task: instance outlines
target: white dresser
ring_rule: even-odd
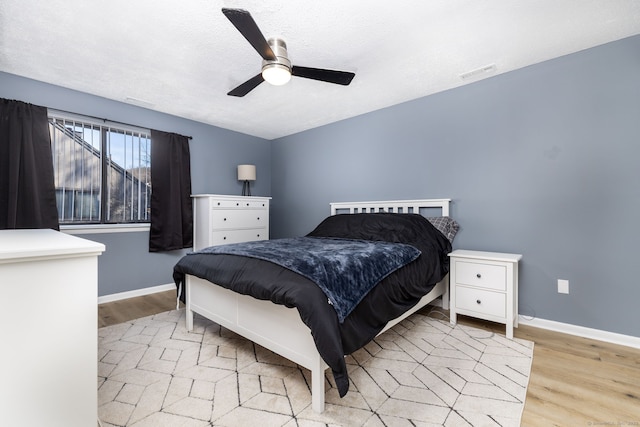
[[[507,338],[513,338],[513,328],[518,326],[518,263],[523,255],[517,254],[461,250],[455,250],[449,254],[451,262],[450,273],[450,320],[453,325],[457,323],[457,313],[502,323],[506,325],[506,334]]]
[[[0,424],[8,426],[54,426],[77,427],[97,426],[97,313],[98,283],[97,258],[106,248],[103,244],[94,242],[48,229],[25,230],[0,230],[0,291],[3,303],[0,312],[0,362],[3,372],[0,382]]]
[[[194,227],[193,250],[196,251],[209,246],[259,240],[267,240],[269,236],[269,205],[270,197],[236,196],[206,194],[192,195],[194,206]]]

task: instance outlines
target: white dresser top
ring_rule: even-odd
[[[105,246],[101,243],[95,242],[49,229],[13,229],[9,230],[0,230],[0,263],[21,261],[36,258],[50,258],[63,257],[76,255],[98,255],[105,251]]]
[[[271,199],[271,197],[265,196],[250,196],[232,195],[210,194],[192,194],[191,197],[194,198],[205,198],[228,199],[232,200],[243,199],[249,199],[247,200],[255,199],[253,200],[262,199]]]

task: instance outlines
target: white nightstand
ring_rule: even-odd
[[[517,254],[461,250],[456,250],[448,254],[451,260],[450,267],[450,322],[455,325],[457,321],[457,313],[506,324],[506,338],[513,338],[513,328],[518,326],[518,263],[523,255]]]

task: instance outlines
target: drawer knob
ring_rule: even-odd
[[[477,273],[476,276],[479,280],[481,277],[482,277],[480,273]]]
[[[239,206],[239,202],[238,203],[237,201],[236,206]]]
[[[479,299],[475,301],[477,302],[476,303],[479,305],[481,304],[481,300]]]
[[[257,220],[260,220],[260,217],[257,217]]]
[[[257,237],[260,237],[260,234],[257,234]]]
[[[226,218],[222,219],[225,221],[228,219]]]
[[[225,237],[224,235],[223,240],[226,240],[226,236]]]

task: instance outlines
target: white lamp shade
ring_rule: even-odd
[[[238,181],[256,181],[256,165],[243,164],[245,165],[238,165],[237,169]]]

